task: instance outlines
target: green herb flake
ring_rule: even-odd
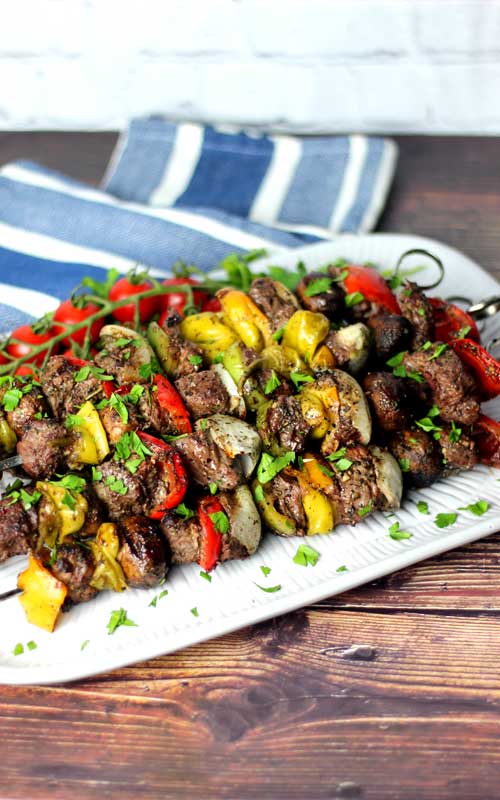
[[[424,317],[426,313],[426,311],[424,307],[419,307],[416,312],[420,317]]]
[[[203,359],[201,355],[192,355],[190,356],[189,357],[189,362],[194,366],[198,366],[202,364],[203,363]]]
[[[76,506],[76,501],[72,494],[67,490],[66,491],[61,502],[69,508],[71,509],[69,510],[74,510]]]
[[[280,342],[285,332],[286,326],[283,326],[274,332],[272,335],[273,340]]]
[[[296,454],[292,451],[289,451],[284,454],[275,458],[269,454],[264,452],[261,457],[257,470],[257,476],[258,480],[261,484],[265,484],[271,480],[282,470],[295,461]]]
[[[88,645],[90,641],[89,639],[83,641],[80,647],[80,651],[81,651],[85,650]]]
[[[17,643],[14,648],[12,652],[15,657],[24,653],[24,647],[22,643]]]
[[[148,603],[149,607],[153,607],[156,608],[157,604],[157,602],[167,595],[168,595],[168,590],[164,590],[159,593],[159,594],[154,596],[149,604]]]
[[[108,476],[105,481],[105,484],[114,492],[118,494],[123,496],[127,494],[128,490],[127,488],[121,479],[118,479],[113,476]]]
[[[358,510],[358,515],[363,518],[369,514],[373,511],[373,502],[370,501],[367,505],[363,507]]]
[[[22,488],[20,491],[20,498],[24,508],[27,511],[37,504],[41,497],[41,492],[35,490],[30,494]]]
[[[124,424],[127,424],[129,417],[128,410],[122,398],[113,392],[110,397],[108,401],[108,405],[115,410]]]
[[[439,343],[436,347],[434,351],[430,357],[429,356],[429,361],[436,359],[448,348],[448,345],[444,343]]]
[[[466,337],[467,337],[471,330],[471,326],[464,326],[457,332],[456,337],[458,339],[462,339]]]
[[[428,416],[416,421],[416,425],[426,432],[441,432],[442,428],[434,423],[430,416]]]
[[[337,573],[341,573],[349,571],[348,570],[348,568],[344,565],[340,565],[336,570]]]
[[[214,357],[213,362],[214,364],[218,364],[223,363],[224,358],[224,354],[223,353],[219,353]]]
[[[144,363],[139,368],[139,373],[142,378],[147,381],[151,378],[154,373],[153,365],[150,363]]]
[[[200,577],[201,577],[210,583],[212,582],[212,576],[208,573],[207,572],[202,570],[201,572],[200,570]]]
[[[462,434],[462,428],[456,426],[454,420],[451,423],[451,429],[448,435],[449,441],[452,443],[456,443],[459,441]]]
[[[264,388],[264,392],[266,395],[271,393],[281,385],[281,382],[274,370],[271,370],[271,376],[267,381]]]
[[[332,279],[328,277],[323,277],[312,280],[306,287],[304,293],[306,297],[312,297],[327,292],[331,289]]]
[[[84,419],[75,414],[67,414],[64,424],[67,429],[70,430],[82,424]]]
[[[421,347],[420,349],[423,351],[426,351],[432,347],[432,342],[429,340],[427,340]]]
[[[144,386],[140,384],[135,384],[127,395],[124,396],[124,399],[131,403],[131,404],[136,405],[144,392]]]
[[[344,457],[346,453],[346,447],[342,447],[333,453],[327,456],[327,460],[332,462],[337,461],[340,459],[344,458]]]
[[[403,362],[404,358],[407,354],[407,351],[401,351],[391,358],[385,362],[389,367],[395,367],[400,366]]]
[[[402,472],[409,472],[410,470],[410,462],[408,458],[399,458],[398,461]]]
[[[13,388],[9,388],[4,394],[2,400],[2,405],[6,412],[11,412],[15,410],[23,396],[23,392],[21,390]]]
[[[210,494],[214,495],[216,494],[218,490],[218,486],[217,483],[213,482],[210,482],[209,484],[209,488]]]
[[[88,365],[84,365],[86,366],[81,367],[78,372],[74,375],[74,381],[77,383],[81,382],[85,380],[89,377],[90,373],[90,366]]]
[[[337,461],[334,462],[334,465],[337,470],[341,472],[345,472],[345,471],[349,470],[353,463],[353,461],[347,458],[342,458]]]
[[[190,609],[191,614],[195,617],[199,617],[199,613],[197,607],[194,607]]]
[[[266,578],[271,572],[271,568],[266,566],[261,566],[260,568],[262,573]]]
[[[175,507],[174,511],[185,520],[191,519],[195,516],[195,512],[184,504],[185,503],[181,503],[176,507]]]
[[[76,492],[80,492],[84,490],[86,483],[85,479],[81,477],[74,474],[64,475],[59,481],[53,483]]]
[[[115,610],[111,612],[109,621],[107,625],[108,633],[110,635],[114,633],[119,627],[124,626],[133,626],[137,627],[136,623],[128,617],[127,612],[124,608],[120,608],[119,610]]]
[[[304,383],[314,382],[314,378],[310,375],[300,372],[293,372],[289,375],[291,380],[294,384],[298,391]]]
[[[391,525],[388,531],[388,535],[393,539],[397,541],[404,540],[411,538],[412,534],[406,531],[400,530],[400,522],[396,522],[392,525]]]
[[[488,511],[490,507],[490,503],[484,500],[479,500],[474,503],[464,507],[459,507],[459,510],[469,511],[476,516],[482,516]]]
[[[230,527],[229,519],[224,511],[216,511],[218,512],[209,513],[209,516],[214,526],[215,530],[223,535],[228,534]]]
[[[320,553],[318,551],[306,544],[300,544],[293,559],[293,562],[299,565],[306,567],[310,565],[314,567],[317,563],[320,557]]]
[[[326,467],[322,464],[318,462],[318,468],[322,474],[326,475],[325,476],[330,478],[333,477],[333,472]],[[338,469],[338,461],[336,465]]]
[[[354,292],[346,295],[344,300],[346,307],[350,308],[364,301],[365,299],[364,295],[358,291]]]
[[[437,514],[434,521],[437,527],[441,529],[448,527],[452,525],[457,521],[458,513],[454,512],[446,513],[442,512]]]
[[[416,504],[417,509],[419,513],[427,515],[430,513],[428,503],[424,501],[418,501]]]
[[[27,642],[27,647],[29,651],[33,651],[33,650],[37,649],[37,645],[35,641],[31,640]]]
[[[258,588],[267,593],[274,593],[280,591],[282,587],[281,584],[271,587],[264,587],[254,582],[254,583]]]
[[[95,467],[93,465],[91,473],[92,477],[92,481],[94,482],[102,480],[103,475],[101,471]]]

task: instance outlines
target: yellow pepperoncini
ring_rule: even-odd
[[[100,464],[110,452],[108,441],[98,413],[93,404],[87,400],[76,414],[70,417],[72,427],[77,435],[77,439],[74,451],[75,458],[77,462],[85,464]]]
[[[20,597],[20,602],[24,609],[28,621],[49,632],[53,631],[60,611],[66,597],[68,590],[65,584],[59,580],[48,570],[42,564],[34,555],[30,552],[28,567],[18,575],[18,588],[22,590]]]
[[[225,321],[229,324],[246,346],[250,347],[259,352],[267,345],[272,344],[272,330],[268,319],[248,295],[242,291],[234,289],[222,289],[217,292],[217,297],[221,303]]]
[[[9,425],[7,421],[4,417],[0,417],[0,455],[8,454],[14,450],[16,446],[17,440],[16,434]]]
[[[278,373],[282,375],[288,375],[293,372],[309,373],[309,371],[304,360],[300,356],[298,352],[291,347],[275,344],[265,348],[261,354],[261,363],[264,368],[273,369]]]
[[[90,546],[93,554],[96,565],[90,585],[94,588],[100,591],[108,589],[118,592],[125,590],[127,586],[122,569],[117,559],[120,547],[120,542],[116,527],[113,523],[104,523],[100,525],[94,542],[90,542]]]
[[[292,348],[297,351],[307,364],[313,369],[325,369],[335,367],[335,358],[329,349],[322,343],[330,331],[330,322],[324,314],[301,310],[294,313],[287,323],[281,343],[284,348]]]
[[[45,481],[38,481],[35,488],[43,495],[39,507],[38,523],[39,535],[38,550],[45,544],[49,549],[62,542],[66,537],[79,531],[83,527],[88,509],[88,503],[83,495],[56,483]]]
[[[200,346],[209,359],[212,361],[219,355],[225,351],[231,344],[237,340],[237,335],[232,329],[225,324],[220,314],[211,312],[203,312],[187,316],[181,323],[180,328],[181,333],[184,338]]]
[[[316,383],[310,383],[305,385],[300,394],[300,399],[302,414],[305,420],[311,426],[311,437],[319,439],[325,436],[338,419],[339,407],[339,394],[337,388],[333,382],[319,387]]]
[[[333,489],[333,481],[326,472],[321,471],[320,464],[312,454],[306,454],[303,459],[304,469],[296,473],[302,493],[302,502],[307,521],[307,535],[325,534],[331,532],[335,526],[335,510],[333,504],[323,492]]]

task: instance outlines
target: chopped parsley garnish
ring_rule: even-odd
[[[2,400],[2,404],[6,412],[11,412],[15,410],[23,396],[23,392],[21,390],[13,388],[9,388],[4,394]]]
[[[274,593],[281,590],[282,587],[281,584],[271,587],[264,587],[254,582],[254,583],[258,588],[267,593]]]
[[[127,424],[129,417],[128,410],[123,400],[120,396],[113,392],[110,397],[108,401],[108,405],[115,410],[124,424]]]
[[[189,361],[193,366],[197,366],[203,363],[203,359],[201,355],[193,355],[189,356]]]
[[[144,386],[140,384],[134,384],[131,390],[128,394],[124,396],[124,399],[133,404],[136,405],[142,395],[144,391]]]
[[[348,277],[349,273],[348,269],[344,269],[336,276],[330,279],[334,282],[339,282],[343,281]],[[343,266],[340,264],[335,264],[332,266]],[[348,263],[346,262],[344,261],[344,263]]]
[[[127,611],[123,608],[118,609],[111,612],[109,621],[107,625],[108,633],[110,635],[114,633],[116,629],[122,626],[133,626],[137,627],[137,624],[128,618]]]
[[[113,376],[105,373],[105,369],[93,365],[85,365],[75,374],[74,379],[76,383],[86,380],[89,376],[91,374],[96,378],[102,381],[113,380]]]
[[[102,471],[93,466],[92,465],[92,473],[91,471],[92,476],[92,480],[93,482],[101,480],[103,476]]]
[[[76,492],[82,492],[86,485],[85,479],[79,476],[72,474],[68,474],[61,477],[60,481],[52,481],[53,484],[58,485]]]
[[[272,338],[277,342],[281,341],[282,338],[285,332],[286,326],[283,326],[277,330],[272,334]]]
[[[81,651],[85,650],[89,643],[91,641],[87,639],[82,642],[80,649]]]
[[[313,377],[305,373],[299,372],[292,372],[290,375],[290,379],[294,384],[297,389],[300,389],[302,384],[303,384],[315,381]]]
[[[229,519],[224,511],[216,511],[218,512],[209,513],[209,516],[214,526],[215,530],[223,535],[228,534],[230,527]]]
[[[470,332],[471,328],[471,326],[464,326],[457,332],[456,337],[458,339],[462,339],[466,337],[467,337]]]
[[[426,351],[432,347],[432,342],[429,340],[428,340],[422,345],[421,346],[420,350]]]
[[[346,295],[344,299],[345,305],[350,308],[364,301],[365,299],[364,295],[358,291],[354,292]]]
[[[153,364],[150,362],[143,364],[139,367],[139,373],[141,377],[145,380],[149,380],[155,372]]]
[[[339,449],[335,452],[327,456],[327,460],[333,463],[336,469],[341,472],[346,471],[352,466],[353,462],[350,458],[345,458],[346,448],[344,447]]]
[[[417,315],[421,317],[424,317],[426,313],[426,311],[424,307],[418,307],[416,311]]]
[[[195,516],[195,512],[191,509],[187,507],[184,503],[180,503],[177,507],[175,507],[174,511],[185,520],[191,519]]]
[[[409,472],[410,470],[410,462],[408,458],[399,458],[398,461],[402,472]]]
[[[134,474],[147,455],[152,455],[152,451],[145,445],[135,431],[131,431],[122,435],[116,444],[116,448],[114,458],[115,461],[122,460],[129,471]]]
[[[105,484],[114,492],[123,496],[129,491],[121,479],[118,479],[113,476],[108,476],[105,481]]]
[[[163,590],[157,595],[155,595],[149,604],[149,607],[156,607],[157,605],[158,600],[160,600],[167,595],[168,595],[168,590]]]
[[[37,643],[32,640],[31,640],[27,642],[27,647],[29,651],[33,651],[33,650],[37,649]]]
[[[89,377],[90,373],[90,366],[86,365],[85,365],[75,374],[74,379],[76,383],[81,382],[85,380]]]
[[[76,506],[76,501],[72,494],[68,491],[66,491],[63,497],[61,502],[69,508],[71,509],[69,510],[74,510]]]
[[[427,515],[430,513],[428,503],[424,501],[418,501],[416,504],[417,509],[419,513]]]
[[[262,574],[266,577],[270,574],[271,570],[272,569],[266,566],[262,566],[260,567]]]
[[[202,570],[201,572],[200,570],[200,577],[201,577],[207,581],[210,582],[212,581],[212,576],[208,573],[207,572]]]
[[[322,464],[318,463],[318,468],[322,474],[326,475],[325,476],[330,478],[333,477],[333,472],[326,467]],[[338,467],[338,463],[337,461],[337,465]]]
[[[257,485],[254,489],[254,496],[256,501],[259,502],[263,502],[265,498],[264,493],[264,491],[261,485]]]
[[[125,347],[131,344],[135,344],[134,339],[121,337],[121,338],[117,339],[114,343],[115,346],[120,348]]]
[[[332,279],[329,277],[323,277],[312,280],[305,289],[304,294],[307,297],[312,297],[329,291],[331,287]]]
[[[24,647],[22,643],[17,643],[19,644],[16,644],[12,652],[15,657],[24,653]]]
[[[12,505],[20,500],[25,510],[27,511],[37,504],[42,496],[40,492],[36,490],[29,494],[25,489],[21,488],[20,490],[15,489],[9,492],[8,496],[10,500],[10,505]]]
[[[266,395],[271,393],[281,385],[281,382],[274,370],[271,370],[271,376],[267,381],[264,388],[264,392]]]
[[[175,442],[188,436],[188,434],[180,434],[176,435],[162,434],[162,439],[168,443],[170,443]]]
[[[448,435],[449,441],[452,443],[457,443],[460,439],[462,432],[462,428],[456,426],[454,420],[451,423],[451,429]]]
[[[317,563],[320,557],[320,553],[318,551],[306,544],[300,544],[293,559],[293,562],[299,565],[306,567],[310,565],[314,567]]]
[[[219,353],[214,357],[213,362],[214,364],[218,364],[223,363],[224,358],[224,354],[223,353]]]
[[[205,431],[207,428],[208,423],[207,422],[206,418],[202,418],[199,423],[200,427],[201,430]]]
[[[199,617],[199,613],[197,607],[194,607],[190,609],[191,614],[195,617]]]
[[[422,383],[424,382],[424,378],[419,372],[415,371],[408,371],[403,364],[394,368],[393,371],[394,376],[398,377],[407,378],[414,380],[415,382]]]
[[[373,503],[371,500],[367,505],[363,507],[358,510],[358,514],[360,517],[364,517],[369,514],[373,511]]]
[[[292,272],[282,267],[276,266],[270,266],[268,269],[269,276],[274,280],[279,281],[292,291],[294,291],[301,280],[307,273],[306,267],[302,261],[297,262],[296,272]]]
[[[265,484],[271,480],[283,469],[295,461],[296,454],[292,451],[289,451],[284,454],[275,458],[269,454],[264,452],[261,457],[257,470],[257,477],[260,483]]]
[[[436,359],[448,348],[448,345],[444,343],[441,343],[437,345],[435,350],[431,356],[429,357],[429,361]]]
[[[486,513],[490,509],[490,505],[487,501],[483,500],[479,500],[474,503],[464,507],[459,507],[459,511],[460,510],[468,511],[477,516],[481,516]]]
[[[389,367],[395,367],[400,366],[403,362],[404,358],[407,354],[407,351],[401,351],[391,358],[385,362]]]
[[[336,570],[337,573],[340,573],[348,571],[348,568],[344,565],[340,565]]]
[[[84,419],[75,414],[67,414],[66,418],[64,423],[66,428],[69,430],[82,424]]]
[[[454,512],[446,513],[442,512],[437,514],[434,521],[437,527],[442,529],[452,525],[457,521],[458,513]]]
[[[432,418],[435,414],[431,416],[432,408],[427,416],[421,419],[416,421],[416,425],[426,432],[434,432],[434,438],[440,438],[436,434],[440,434],[442,430],[441,426],[436,425]],[[439,410],[436,411],[439,413]]]
[[[209,485],[209,490],[212,495],[214,495],[217,493],[218,489],[218,487],[217,483],[213,482],[210,482]]]
[[[400,522],[396,522],[392,525],[391,525],[388,531],[388,535],[393,539],[397,541],[404,540],[411,538],[412,534],[406,531],[400,529]]]

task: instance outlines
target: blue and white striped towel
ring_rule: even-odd
[[[100,190],[93,189],[30,162],[15,162],[0,169],[0,330],[5,330],[54,308],[86,274],[97,276],[112,266],[124,273],[138,261],[152,267],[154,273],[165,274],[179,258],[208,271],[229,252],[242,252],[258,247],[273,252],[332,237],[338,232],[365,232],[374,226],[390,187],[397,157],[395,145],[389,140],[362,136],[302,138],[286,136],[258,136],[186,123],[177,125],[158,118],[135,120],[118,142]]]

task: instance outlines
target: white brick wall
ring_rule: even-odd
[[[352,130],[377,132],[500,133],[500,0],[224,0],[3,0],[0,36],[0,128],[114,129],[123,127],[131,116],[157,112],[176,118],[240,123],[281,130],[323,132]]]

